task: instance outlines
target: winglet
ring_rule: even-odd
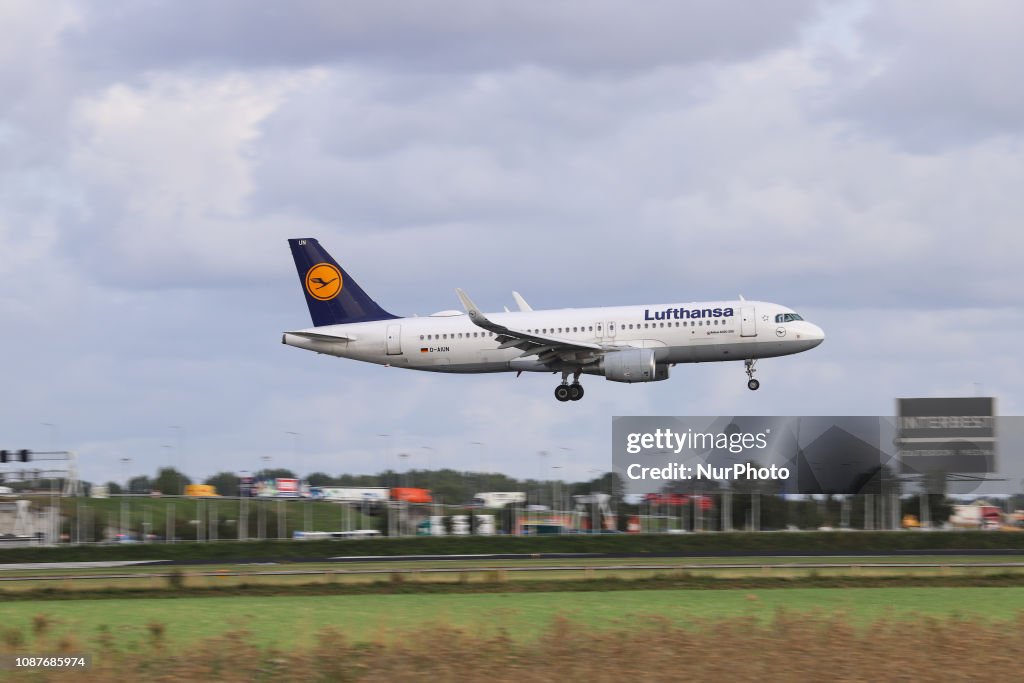
[[[471,320],[475,322],[485,320],[485,318],[476,305],[462,289],[456,288],[456,293],[464,307]]]
[[[512,293],[513,297],[516,302],[518,307],[521,312],[528,312],[533,310],[532,308],[518,292],[514,291]]]

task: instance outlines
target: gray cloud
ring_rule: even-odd
[[[324,0],[252,3],[233,0],[215,3],[191,1],[168,3],[109,2],[91,5],[84,22],[68,32],[66,42],[76,56],[103,68],[120,69],[126,61],[138,69],[162,69],[195,65],[217,67],[301,67],[326,64],[357,63],[414,71],[484,71],[534,63],[579,71],[627,71],[685,62],[746,59],[793,39],[800,24],[813,16],[816,3],[804,0],[774,2],[769,12],[750,12],[748,4],[694,0],[682,3],[661,0],[638,7],[618,2],[571,0],[540,4],[449,0],[427,4],[384,5],[366,0],[341,3]]]
[[[836,115],[853,119],[871,133],[884,135],[899,146],[915,152],[932,153],[953,146],[964,146],[984,139],[1021,133],[1024,116],[1024,90],[1015,86],[1024,54],[1024,46],[1019,38],[1019,28],[1024,20],[1024,6],[1011,0],[972,3],[944,0],[923,5],[905,1],[873,3],[858,29],[862,41],[856,58],[848,66],[842,86],[822,95]]]

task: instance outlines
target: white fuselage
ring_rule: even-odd
[[[519,311],[487,314],[487,318],[510,329],[579,342],[597,343],[606,347],[654,349],[658,365],[666,364],[758,359],[799,353],[819,345],[825,336],[820,327],[803,320],[781,321],[792,309],[772,303],[740,300],[597,308]],[[552,372],[552,368],[518,348],[500,348],[494,334],[478,327],[463,312],[447,311],[435,315],[316,327],[284,334],[282,342],[302,349],[378,364],[428,371],[460,373],[519,371]],[[598,365],[582,371],[601,375]],[[714,315],[730,310],[732,315]],[[334,340],[331,335],[348,338]]]

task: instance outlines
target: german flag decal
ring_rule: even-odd
[[[421,347],[420,350],[421,353],[426,353],[428,352],[428,348],[424,347]]]

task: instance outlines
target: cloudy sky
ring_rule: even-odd
[[[86,480],[123,479],[122,457],[140,474],[174,462],[194,476],[271,465],[332,472],[373,472],[398,465],[397,452],[409,453],[412,465],[538,475],[541,449],[575,479],[609,467],[612,415],[891,414],[896,396],[996,395],[1001,414],[1022,414],[1024,367],[1020,360],[1024,190],[1023,6],[1017,2],[710,2],[569,0],[542,3],[440,2],[26,2],[0,2],[0,365],[3,383],[2,448],[75,449]],[[551,375],[448,376],[393,370],[320,356],[280,345],[280,332],[310,325],[285,239],[316,236],[383,307],[402,316],[458,307],[453,288],[464,287],[484,309],[500,310],[518,289],[537,309],[744,297],[789,305],[827,330],[826,343],[809,353],[760,363],[761,391],[749,392],[741,364],[676,367],[670,382],[626,386],[590,377],[582,403],[558,404]]]

